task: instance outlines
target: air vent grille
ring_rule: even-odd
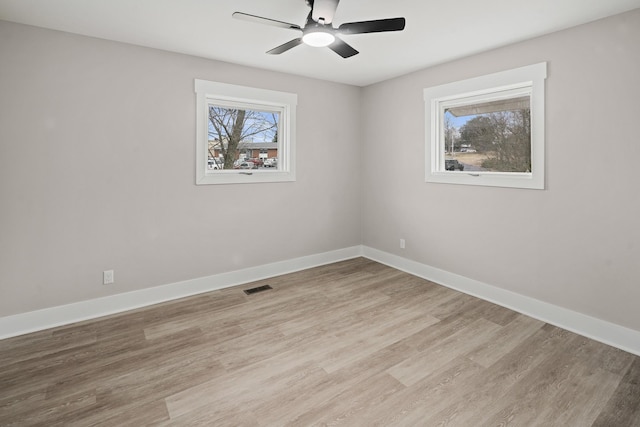
[[[244,293],[248,295],[272,289],[272,287],[268,285],[265,285],[261,286],[244,290]]]

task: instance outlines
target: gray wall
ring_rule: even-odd
[[[363,95],[363,139],[368,144],[363,161],[363,244],[496,286],[635,329],[640,331],[640,188],[639,168],[640,150],[640,9],[625,14],[427,69],[365,88]],[[424,119],[423,88],[534,63],[548,61],[546,96],[546,191],[424,183]],[[406,238],[406,250],[399,249],[399,238]]]
[[[9,315],[258,265],[361,244],[638,330],[640,211],[638,192],[640,68],[640,11],[636,11],[435,67],[362,89],[40,29],[0,22],[0,316]],[[546,140],[547,189],[542,191],[424,183],[424,126],[422,88],[542,61],[548,61]],[[194,77],[298,93],[297,182],[278,184],[195,186]],[[101,271],[114,268],[117,284],[102,287]],[[399,250],[399,238],[406,238],[408,248]]]
[[[357,245],[361,243],[358,166],[360,149],[359,116],[360,88],[254,69],[182,55],[8,23],[0,21],[0,317],[8,315],[235,270]],[[195,186],[195,107],[194,78],[203,79],[297,93],[297,183],[209,186]],[[102,270],[115,269],[115,285],[102,286]]]

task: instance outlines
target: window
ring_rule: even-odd
[[[425,178],[427,182],[544,189],[544,83],[546,76],[546,62],[529,66],[425,89],[424,94],[426,117],[426,171]]]
[[[200,80],[195,79],[195,88],[197,104],[196,184],[218,184],[295,181],[295,113],[298,95],[268,90]]]

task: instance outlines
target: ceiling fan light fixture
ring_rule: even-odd
[[[235,12],[231,15],[237,19],[255,22],[296,31],[303,34],[266,52],[267,54],[278,55],[288,51],[293,48],[302,44],[314,47],[326,47],[345,59],[360,53],[337,35],[343,35],[388,32],[404,30],[405,24],[405,18],[392,18],[342,23],[337,28],[332,25],[334,14],[340,0],[305,0],[311,10],[303,27],[294,24],[240,12]]]
[[[317,27],[306,30],[301,40],[306,44],[313,47],[325,47],[331,45],[335,40],[335,36],[322,27]]]

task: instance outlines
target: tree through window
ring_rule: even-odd
[[[255,167],[264,165],[264,159],[273,158],[277,159],[277,139],[280,116],[280,111],[261,111],[227,107],[209,103],[208,108],[209,125],[208,134],[208,156],[209,160],[213,159],[220,169],[232,169],[238,166],[238,161],[246,159],[249,163],[253,159]],[[264,148],[267,143],[272,143],[272,150]],[[259,155],[254,157],[254,153]]]
[[[196,184],[270,182],[295,181],[295,114],[297,99],[295,94],[274,91],[200,80],[195,80],[197,111],[196,121],[197,133]]]
[[[445,147],[452,158],[457,156],[459,161],[478,168],[482,171],[505,172],[531,172],[531,123],[530,96],[521,96],[497,102],[490,102],[470,105],[461,107],[445,108]]]
[[[427,137],[425,179],[428,182],[544,189],[544,83],[546,76],[546,62],[424,89]]]

